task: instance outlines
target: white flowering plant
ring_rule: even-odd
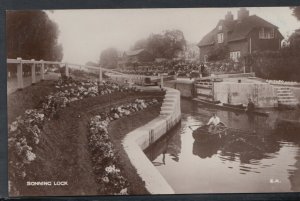
[[[129,185],[126,178],[122,174],[121,170],[118,167],[118,162],[117,157],[115,153],[113,145],[109,138],[108,129],[109,123],[113,120],[119,119],[124,116],[127,116],[134,112],[144,109],[151,105],[154,105],[159,103],[157,99],[147,100],[137,99],[131,103],[123,104],[118,106],[112,107],[109,111],[101,113],[92,117],[89,122],[89,148],[91,153],[91,157],[93,164],[93,168],[94,172],[97,176],[97,181],[103,193],[109,194],[113,194],[124,195],[128,193],[128,187]]]

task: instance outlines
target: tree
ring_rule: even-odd
[[[133,47],[132,49],[135,50],[140,49],[144,49],[151,53],[155,58],[165,58],[170,59],[175,57],[179,54],[178,53],[184,50],[186,46],[186,40],[185,40],[183,32],[179,30],[167,30],[162,34],[151,34],[147,39],[143,39],[136,42]]]
[[[22,59],[51,60],[56,60],[61,61],[63,57],[63,50],[62,45],[58,44],[57,40],[59,33],[58,27],[56,23],[50,20],[48,16],[44,11],[37,10],[35,11],[7,11],[6,20],[6,34],[7,56],[9,58],[13,58],[22,57]]]
[[[208,54],[208,61],[216,61],[223,60],[227,58],[229,54],[229,51],[227,46],[222,46],[220,47],[216,47],[210,50]]]
[[[164,39],[163,35],[159,34],[151,34],[148,39],[148,41],[146,49],[156,58],[165,58],[164,51],[166,47],[164,43]]]
[[[148,40],[146,39],[141,39],[137,41],[136,41],[134,45],[131,49],[131,50],[146,49],[148,44]]]
[[[289,44],[289,46],[293,52],[298,53],[299,55],[300,51],[300,29],[297,29],[289,38],[288,40]]]
[[[291,7],[293,14],[300,22],[300,6],[294,6],[296,7]]]
[[[114,48],[110,48],[106,49],[101,52],[100,59],[100,65],[105,68],[116,68],[118,63],[118,51]]]
[[[176,57],[178,53],[184,50],[186,46],[186,42],[182,31],[178,30],[167,30],[164,35],[164,41],[165,49],[164,54],[165,58],[171,58]]]

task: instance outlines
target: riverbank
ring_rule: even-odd
[[[110,108],[110,106],[116,106],[140,98],[147,99],[155,97],[161,100],[163,96],[163,92],[146,93],[136,92],[116,92],[116,93],[93,97],[89,97],[74,102],[62,110],[58,114],[58,118],[46,122],[43,128],[39,144],[35,147],[36,160],[27,165],[26,177],[16,184],[19,192],[15,192],[12,196],[23,195],[23,196],[38,195],[42,196],[51,195],[98,195],[97,185],[93,171],[93,166],[90,160],[90,154],[88,151],[88,143],[87,139],[88,133],[88,122],[92,116]],[[159,115],[160,105],[147,108],[147,109],[133,113],[125,118],[119,119],[112,122],[109,127],[109,135],[113,143],[121,166],[130,185],[128,191],[129,194],[148,194],[143,182],[136,173],[135,169],[130,163],[126,154],[121,146],[121,142],[124,136],[129,132],[145,124]],[[44,82],[17,92],[12,97],[8,97],[11,101],[9,112],[15,112],[10,115],[10,122],[16,117],[24,113],[25,107],[35,108],[36,104],[40,102],[40,97],[47,95],[52,89],[53,83]],[[67,181],[68,185],[64,186],[26,186],[27,181]]]

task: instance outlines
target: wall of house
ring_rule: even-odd
[[[203,62],[204,62],[204,56],[207,55],[208,55],[208,53],[212,50],[214,46],[212,45],[210,46],[208,46],[200,47],[200,61]]]
[[[215,100],[218,100],[224,103],[237,104],[247,104],[248,102],[248,98],[251,98],[257,107],[277,107],[277,98],[272,85],[265,83],[239,83],[226,82],[222,82],[218,83],[214,83],[213,90]]]
[[[238,51],[242,52],[241,53],[241,57],[246,54],[247,54],[249,49],[247,40],[238,40],[240,41],[229,42],[228,45],[229,52]]]
[[[252,52],[257,51],[269,50],[276,51],[280,49],[281,45],[281,41],[279,37],[278,37],[280,33],[279,34],[278,30],[275,30],[275,38],[273,39],[259,39],[259,31],[258,29],[254,29],[254,30],[250,32],[249,37],[250,38],[251,36],[251,46]]]

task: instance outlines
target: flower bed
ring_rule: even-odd
[[[142,110],[152,105],[158,104],[158,101],[155,99],[146,101],[141,99],[137,99],[132,103],[124,104],[116,107],[111,108],[109,112],[103,112],[98,115],[92,117],[89,123],[89,147],[91,154],[93,165],[94,172],[97,177],[96,180],[99,185],[99,190],[101,194],[121,194],[123,195],[128,193],[128,183],[126,179],[122,174],[122,172],[119,167],[118,160],[114,150],[112,142],[110,141],[107,129],[110,122],[125,116],[127,116],[134,112]]]
[[[76,81],[70,78],[64,80],[60,79],[55,85],[57,91],[50,94],[44,98],[44,99],[36,109],[27,109],[23,115],[16,118],[16,120],[9,125],[8,137],[9,135],[8,143],[9,153],[10,179],[16,179],[16,181],[20,181],[20,179],[24,179],[27,175],[25,170],[27,166],[37,158],[35,150],[40,141],[40,137],[43,130],[43,126],[45,122],[58,117],[58,111],[59,111],[73,102],[85,98],[99,96],[116,92],[126,92],[135,91],[135,89],[123,87],[111,82],[106,82],[100,83],[88,81]]]

